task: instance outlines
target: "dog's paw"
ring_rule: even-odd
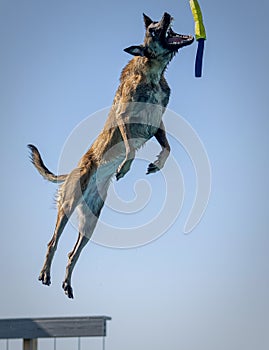
[[[51,283],[51,278],[49,273],[45,271],[41,271],[40,276],[39,274],[38,280],[42,282],[42,284],[49,286]]]
[[[73,290],[70,284],[66,282],[63,282],[62,287],[65,293],[68,297],[68,298],[72,299],[74,298],[73,291]]]
[[[127,172],[129,171],[131,166],[132,160],[125,160],[119,167],[116,174],[116,179],[118,180],[124,177]]]
[[[121,171],[117,171],[116,176],[115,174],[116,177],[117,182],[118,180],[124,177],[125,173],[124,173]]]
[[[160,170],[160,169],[156,163],[155,161],[154,163],[150,163],[148,167],[147,172],[146,174],[149,175],[147,174],[152,174]]]

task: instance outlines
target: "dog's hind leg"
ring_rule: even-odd
[[[96,193],[92,193],[92,202],[94,202],[94,207],[90,207],[85,201],[77,207],[80,222],[79,225],[79,234],[78,239],[72,251],[68,255],[68,261],[66,269],[66,274],[62,286],[66,295],[70,298],[73,298],[73,290],[71,284],[71,279],[73,270],[82,250],[90,239],[98,221],[99,216],[104,203],[104,202]]]
[[[51,283],[50,273],[52,261],[61,235],[69,219],[82,196],[80,169],[76,168],[68,176],[65,182],[62,186],[59,192],[58,207],[58,212],[55,229],[52,238],[48,244],[48,247],[44,264],[41,271],[39,276],[39,280],[44,284],[49,286]]]
[[[52,260],[56,250],[59,239],[61,235],[68,220],[68,218],[66,214],[62,208],[58,213],[55,230],[52,238],[48,244],[48,247],[44,264],[41,271],[39,276],[39,280],[45,285],[50,285],[51,283],[50,272]]]
[[[73,293],[73,291],[71,285],[71,278],[73,270],[82,250],[88,242],[90,239],[80,233],[79,234],[78,239],[73,250],[68,255],[69,260],[66,269],[66,274],[65,279],[62,285],[63,288],[65,293],[68,297],[69,298],[74,298]]]
[[[82,250],[88,242],[93,232],[98,220],[100,212],[103,206],[103,202],[100,202],[99,213],[96,215],[89,209],[86,203],[81,203],[78,207],[78,212],[80,221],[79,230],[79,234],[78,239],[72,251],[68,255],[68,261],[66,269],[66,274],[62,286],[66,295],[70,298],[73,298],[73,290],[71,284],[71,279],[73,270]]]
[[[109,185],[109,179],[103,182],[97,187],[96,182],[96,175],[91,179],[91,183],[85,192],[84,196],[81,203],[77,206],[79,221],[79,234],[78,239],[72,251],[68,255],[68,261],[66,269],[66,274],[62,286],[66,295],[70,298],[73,298],[73,290],[71,284],[71,279],[73,270],[82,250],[88,242],[92,235],[98,221],[107,194],[107,190]]]

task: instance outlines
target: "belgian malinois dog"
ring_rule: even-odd
[[[44,164],[37,148],[32,145],[28,145],[31,151],[31,160],[41,175],[46,179],[53,182],[63,184],[59,187],[57,202],[58,212],[55,230],[52,238],[48,245],[46,257],[39,279],[44,285],[51,285],[50,273],[52,261],[60,237],[68,220],[73,212],[77,208],[79,219],[79,235],[76,243],[69,255],[65,278],[62,286],[68,298],[73,298],[73,291],[71,285],[71,278],[72,272],[82,250],[92,236],[94,230],[105,201],[111,179],[115,174],[117,181],[128,172],[135,157],[135,152],[147,141],[154,136],[162,148],[157,160],[148,165],[147,174],[159,171],[164,165],[170,151],[170,147],[166,135],[162,118],[169,100],[170,89],[165,79],[164,74],[167,66],[179,49],[192,43],[195,39],[190,35],[181,35],[174,32],[171,27],[173,18],[165,12],[162,18],[159,22],[152,20],[144,14],[145,32],[144,44],[128,47],[124,51],[134,56],[122,71],[119,86],[106,122],[103,129],[88,151],[84,154],[76,168],[67,175],[56,175],[49,171]]]

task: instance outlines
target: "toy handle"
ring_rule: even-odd
[[[198,41],[198,46],[196,55],[195,68],[195,77],[199,78],[200,77],[202,76],[202,67],[203,59],[204,47],[204,43],[205,39],[201,38]]]

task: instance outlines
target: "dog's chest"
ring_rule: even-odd
[[[159,84],[157,85],[153,84],[149,90],[148,95],[149,95],[149,99],[148,103],[152,103],[154,104],[161,105],[162,106],[164,102],[166,96],[164,92]]]
[[[136,101],[141,101],[146,103],[162,105],[162,106],[166,106],[168,102],[170,91],[167,91],[164,87],[160,82],[160,81],[156,79],[156,81],[152,80],[149,82],[141,83],[137,88],[137,92],[135,98]]]
[[[152,84],[143,84],[139,87],[138,92],[134,101],[130,106],[132,111],[130,115],[130,119],[131,125],[130,129],[132,137],[136,138],[140,137],[147,140],[154,136],[160,126],[163,114],[166,106],[168,102],[169,96],[160,84]]]

